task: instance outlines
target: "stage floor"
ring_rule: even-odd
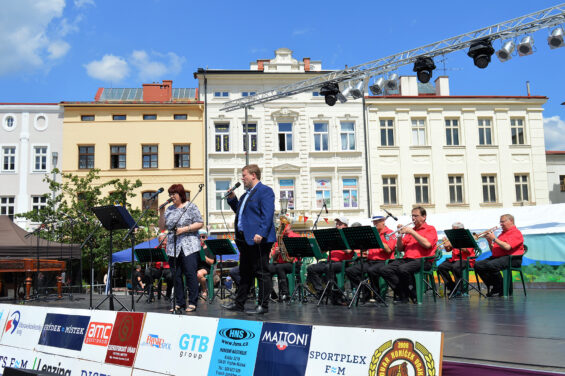
[[[444,360],[451,361],[499,365],[506,367],[534,369],[565,373],[565,320],[563,316],[565,309],[565,289],[529,289],[525,298],[521,289],[515,289],[515,296],[510,298],[479,298],[477,294],[448,301],[441,299],[434,303],[431,295],[426,296],[425,304],[381,305],[369,304],[351,308],[321,304],[318,308],[314,302],[304,304],[296,303],[291,304],[271,302],[268,314],[256,317],[237,312],[231,312],[221,308],[222,301],[216,298],[212,304],[201,301],[196,312],[189,315],[308,324],[394,329],[440,331],[444,333]],[[89,308],[89,295],[75,295],[72,301],[67,296],[61,300],[30,302],[26,304],[54,307],[77,308]],[[136,311],[168,313],[169,304],[164,299],[148,304],[144,298],[134,306]],[[131,296],[118,295],[118,299],[130,310]],[[94,306],[103,299],[103,295],[93,294]],[[106,301],[101,308],[109,309]],[[248,302],[247,308],[253,308],[252,302]]]

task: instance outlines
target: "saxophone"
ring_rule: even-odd
[[[290,257],[287,250],[283,240],[283,235],[285,232],[290,226],[288,219],[284,216],[280,218],[280,225],[277,232],[277,239],[279,250],[281,254],[282,259],[284,263],[292,263],[294,259]]]

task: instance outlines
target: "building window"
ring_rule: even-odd
[[[187,114],[174,114],[174,120],[187,120]]]
[[[320,97],[320,95],[319,91],[313,91],[312,94],[313,97]]]
[[[157,120],[157,115],[155,114],[144,114],[143,116],[143,120]]]
[[[279,151],[292,151],[293,149],[292,125],[292,123],[278,123],[279,133],[278,132],[279,144]]]
[[[47,197],[43,195],[44,196],[32,196],[32,211],[38,212],[42,209],[46,207],[47,207]]]
[[[94,121],[95,119],[95,115],[81,115],[81,121]]]
[[[245,91],[241,93],[242,97],[245,97],[252,96],[256,95],[256,91]]]
[[[380,121],[381,146],[394,146],[394,121],[391,119],[385,119]]]
[[[250,137],[250,150],[256,152],[257,150],[257,124],[255,123],[248,123],[247,125],[249,137]],[[247,151],[247,141],[245,129],[245,124],[243,124],[243,152]]]
[[[524,145],[525,143],[525,130],[524,123],[523,119],[512,118],[510,121],[511,128],[512,144],[513,145]]]
[[[565,175],[560,175],[559,179],[560,183],[560,190],[561,192],[565,192]]]
[[[158,146],[156,145],[143,145],[142,148],[142,168],[158,168]]]
[[[526,174],[517,174],[516,173],[515,178],[516,201],[517,202],[529,202],[529,187],[528,180],[529,182],[528,175]]]
[[[415,146],[425,146],[426,144],[426,135],[425,120],[423,119],[413,119],[412,122],[412,145]]]
[[[13,222],[15,207],[15,197],[13,196],[1,196],[0,199],[0,215],[7,215]]]
[[[430,189],[429,182],[429,176],[415,176],[415,187],[416,203],[421,204],[430,204],[430,198],[429,193]]]
[[[9,146],[5,147],[2,147],[2,171],[5,172],[15,172],[16,170],[16,147],[14,146]]]
[[[329,140],[328,123],[314,123],[314,147],[315,151],[329,151]]]
[[[448,182],[450,202],[452,204],[460,204],[464,202],[463,197],[463,175],[453,175],[448,177]]]
[[[280,197],[281,198],[287,198],[288,200],[288,204],[287,209],[290,210],[294,210],[295,208],[294,182],[294,179],[279,179]]]
[[[47,146],[36,146],[33,148],[34,152],[34,171],[37,172],[41,172],[47,171]]]
[[[479,142],[479,145],[491,145],[493,144],[492,139],[492,129],[491,120],[489,119],[478,119]]]
[[[126,145],[114,145],[110,147],[111,154],[110,158],[111,162],[110,168],[113,169],[125,169],[126,167]]]
[[[229,152],[229,123],[215,123],[215,152]]]
[[[396,176],[383,177],[383,203],[386,205],[395,205],[398,203],[397,196],[398,187],[397,186],[397,180]]]
[[[229,92],[227,91],[215,91],[214,93],[214,97],[219,98],[228,98],[229,96]]]
[[[341,140],[341,150],[355,150],[355,123],[348,121],[344,121],[340,123],[341,129],[340,136]]]
[[[342,180],[343,186],[343,208],[358,208],[358,190],[357,179],[353,178],[345,178]]]
[[[90,169],[94,168],[94,159],[95,147],[93,146],[79,146],[79,164],[78,168],[81,169]]]
[[[496,175],[482,175],[482,181],[483,199],[483,203],[497,203],[496,190]]]
[[[9,115],[4,118],[4,125],[5,129],[10,130],[12,130],[15,126],[15,120],[14,116]]]
[[[149,205],[150,210],[154,211],[158,211],[158,202],[156,199],[150,200],[151,196],[156,192],[154,191],[144,191],[146,192],[142,192],[142,199],[141,206],[142,204],[142,209],[144,209]]]
[[[215,208],[217,210],[231,210],[228,204],[226,199],[223,199],[230,187],[230,180],[216,180],[215,183],[215,189],[216,193],[215,198],[216,203]]]
[[[174,167],[177,168],[190,168],[190,145],[175,145],[174,148]]]
[[[460,131],[459,130],[459,121],[456,119],[446,119],[445,121],[446,141],[446,145],[451,146],[456,146],[460,145],[459,138]]]
[[[126,120],[126,115],[124,114],[116,114],[118,115],[113,115],[113,117],[112,117],[114,121],[122,121]]]
[[[322,208],[324,201],[329,209],[331,206],[331,183],[329,179],[316,179],[315,182],[316,190],[315,194],[316,200],[316,208]]]

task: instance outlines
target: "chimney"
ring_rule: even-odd
[[[450,95],[449,82],[449,77],[447,76],[439,76],[435,81],[436,96],[448,96]]]
[[[172,99],[172,80],[163,80],[161,84],[157,83],[147,84],[143,84],[143,102],[170,102]]]
[[[400,95],[403,96],[418,96],[418,91],[417,78],[414,76],[401,76],[400,79]]]
[[[304,66],[304,70],[305,72],[310,71],[310,58],[303,58]]]

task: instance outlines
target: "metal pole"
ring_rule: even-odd
[[[208,186],[208,135],[207,112],[207,80],[205,72],[204,75],[204,140],[205,150],[204,157],[205,155],[204,162],[204,168],[206,188],[205,193],[205,222],[207,226],[209,223],[209,212],[208,191],[209,187]]]
[[[244,107],[245,113],[245,149],[246,165],[249,165],[249,149],[250,143],[248,129],[248,106],[246,106]]]
[[[365,151],[366,176],[367,201],[368,214],[369,218],[372,214],[371,205],[371,190],[370,185],[371,183],[370,178],[371,172],[370,174],[369,155],[369,140],[367,136],[368,134],[366,114],[366,110],[365,93],[364,93],[362,98],[363,120],[363,124]]]

